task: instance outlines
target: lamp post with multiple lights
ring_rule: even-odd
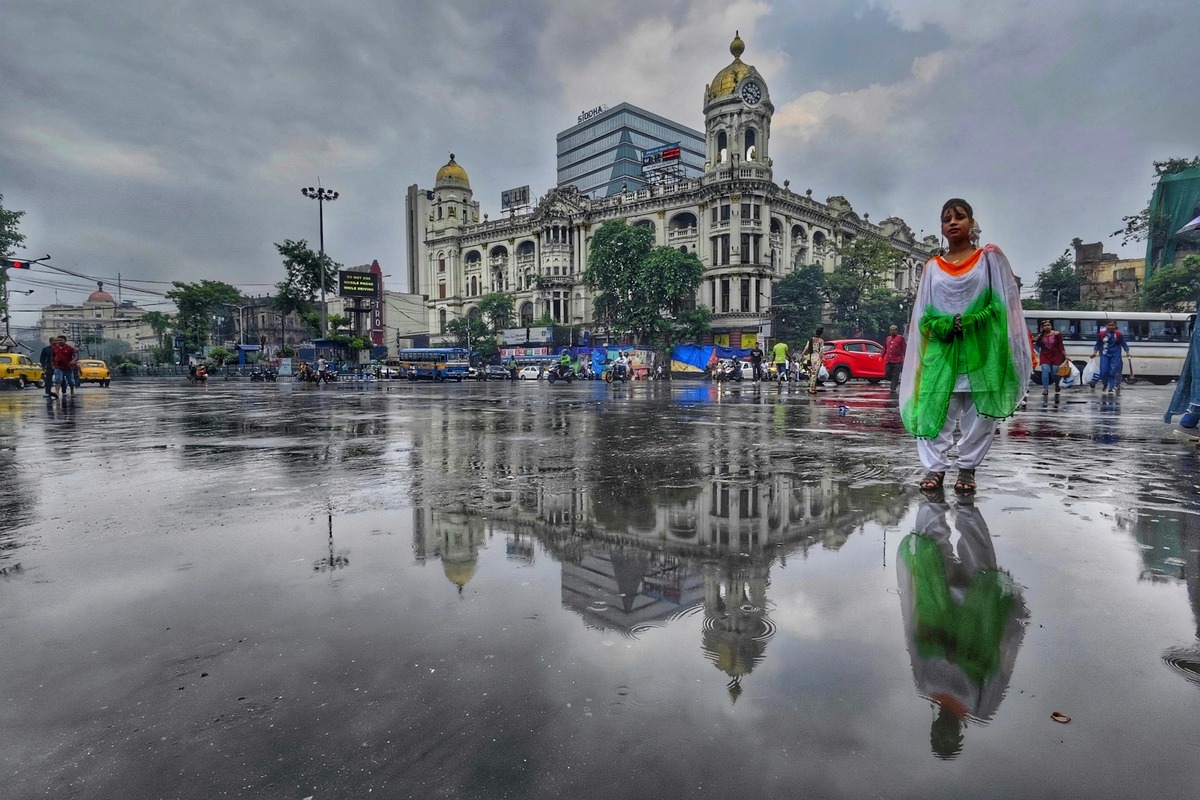
[[[323,338],[326,334],[327,326],[326,285],[326,267],[324,255],[323,228],[323,203],[337,200],[340,193],[321,187],[318,182],[318,187],[302,187],[302,194],[306,197],[317,200],[319,207],[320,278],[321,282],[321,334]]]

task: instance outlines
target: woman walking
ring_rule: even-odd
[[[1093,356],[1099,356],[1099,368],[1098,373],[1102,387],[1102,392],[1114,394],[1122,375],[1122,351],[1129,356],[1129,348],[1115,322],[1108,320],[1103,331],[1098,334]]]
[[[941,218],[942,233],[948,245],[946,253],[929,260],[921,276],[910,321],[899,403],[905,428],[917,438],[918,456],[927,471],[919,486],[924,491],[937,491],[943,484],[956,429],[960,431],[957,447],[958,476],[954,489],[966,494],[976,490],[976,470],[992,444],[998,420],[1013,415],[1027,388],[1031,361],[1029,338],[1022,312],[1018,285],[1004,254],[995,244],[977,248],[974,238],[976,226],[971,205],[958,197],[944,203]]]
[[[1061,378],[1058,374],[1059,367],[1066,362],[1065,344],[1061,333],[1053,329],[1052,322],[1047,319],[1041,321],[1039,333],[1034,340],[1033,345],[1039,355],[1041,378],[1043,389],[1043,396],[1047,396],[1049,392],[1049,385],[1053,381],[1055,394],[1059,395]]]
[[[807,342],[802,352],[803,363],[807,366],[808,376],[808,394],[817,394],[817,388],[819,372],[823,364],[824,341],[823,336],[823,326],[816,328],[814,334]]]

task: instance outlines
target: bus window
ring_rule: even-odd
[[[1118,328],[1127,340],[1132,341],[1143,341],[1149,339],[1149,325],[1147,321],[1143,320],[1128,321],[1124,320],[1117,320]]]
[[[1178,333],[1174,323],[1169,321],[1156,320],[1152,320],[1142,324],[1148,324],[1148,340],[1153,341],[1178,341]]]
[[[1078,341],[1088,338],[1084,329],[1084,325],[1081,320],[1075,319],[1063,320],[1062,325],[1059,329],[1067,340]]]

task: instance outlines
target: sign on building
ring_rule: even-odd
[[[339,296],[344,297],[371,298],[379,298],[379,276],[367,272],[339,271],[338,275],[339,287]]]
[[[648,149],[643,151],[642,162],[643,172],[653,171],[678,163],[681,159],[681,143],[677,142],[670,144]]]
[[[501,206],[501,211],[507,211],[511,209],[530,205],[530,186],[526,185],[502,191]]]

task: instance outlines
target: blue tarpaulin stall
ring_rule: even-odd
[[[742,359],[748,357],[750,350],[746,348],[734,348],[710,345],[677,345],[671,351],[671,372],[676,373],[692,373],[696,374],[704,372],[715,351],[718,360],[726,360],[734,358]]]

